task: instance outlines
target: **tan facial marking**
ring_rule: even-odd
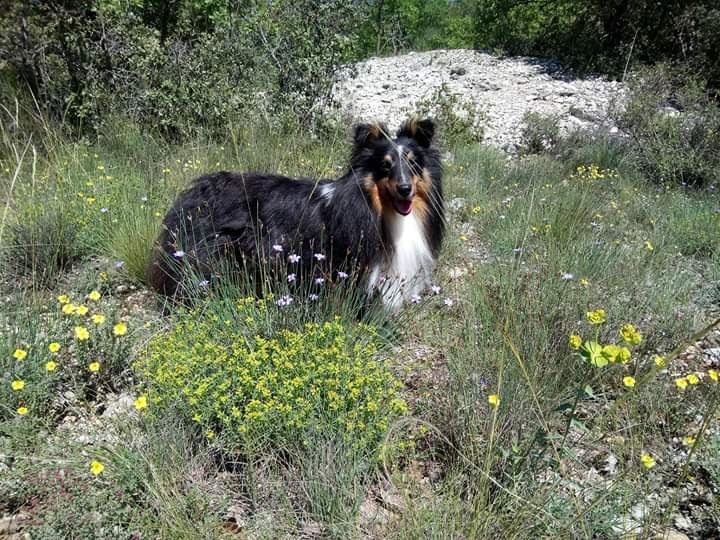
[[[374,180],[373,176],[370,174],[365,177],[364,182],[364,188],[370,197],[370,201],[373,207],[376,212],[381,213],[382,211],[382,204],[379,191],[378,186]]]

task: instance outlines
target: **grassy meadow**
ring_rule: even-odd
[[[349,147],[344,131],[316,137],[251,123],[228,133],[225,140],[173,144],[118,120],[96,142],[74,141],[51,132],[33,141],[5,129],[0,136],[0,186],[5,197],[0,225],[0,512],[9,531],[44,538],[612,538],[627,533],[639,538],[669,538],[668,534],[713,535],[720,525],[720,451],[718,361],[688,349],[717,317],[720,298],[720,197],[716,191],[649,182],[621,143],[599,136],[574,143],[558,154],[512,157],[478,144],[443,144],[448,232],[431,292],[396,317],[362,307],[351,281],[325,285],[310,293],[293,290],[285,278],[264,279],[262,296],[249,295],[249,283],[197,284],[195,307],[166,309],[143,284],[143,273],[163,215],[177,193],[199,174],[214,170],[257,170],[315,177],[336,177],[346,166]]]

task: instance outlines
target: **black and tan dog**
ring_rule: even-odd
[[[440,248],[444,231],[441,167],[438,151],[432,146],[435,128],[432,120],[409,120],[402,125],[393,138],[382,124],[360,124],[354,128],[354,142],[348,171],[338,180],[295,179],[271,174],[218,172],[200,177],[178,198],[163,220],[163,228],[148,270],[148,283],[166,296],[176,296],[183,275],[182,268],[189,265],[209,282],[213,273],[213,262],[219,257],[230,257],[243,268],[266,257],[285,262],[288,271],[309,276],[354,275],[369,294],[381,294],[385,306],[394,310],[429,285],[432,269]]]

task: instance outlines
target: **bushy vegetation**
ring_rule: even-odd
[[[179,402],[192,420],[200,425],[208,438],[222,436],[226,447],[253,454],[269,446],[277,449],[309,444],[312,432],[338,434],[338,439],[355,448],[379,456],[379,445],[392,421],[407,409],[405,402],[396,395],[401,385],[377,360],[378,348],[376,330],[363,325],[348,329],[338,319],[321,324],[308,322],[298,331],[278,330],[270,337],[257,332],[260,326],[256,322],[267,318],[268,300],[246,298],[220,313],[207,307],[185,314],[169,333],[156,336],[136,365],[148,382],[146,399],[163,414],[162,410]]]
[[[464,99],[460,96],[451,93],[447,86],[443,84],[429,97],[418,102],[412,111],[420,117],[432,117],[438,124],[441,139],[450,145],[469,144],[482,141],[483,135],[483,116],[473,102]]]
[[[8,90],[28,88],[40,108],[56,122],[81,133],[105,131],[114,115],[129,117],[147,128],[154,128],[171,137],[189,137],[200,132],[221,134],[233,123],[242,123],[248,115],[274,114],[297,124],[309,124],[318,101],[327,97],[336,65],[353,57],[356,42],[352,39],[361,12],[349,3],[333,0],[320,2],[290,1],[241,5],[226,1],[126,2],[85,0],[78,2],[37,3],[11,2],[0,18],[0,56],[6,60],[0,65]]]
[[[720,108],[708,95],[701,81],[684,70],[677,70],[665,65],[652,69],[645,69],[634,72],[629,82],[629,96],[623,103],[617,103],[614,115],[619,126],[630,138],[635,158],[648,176],[659,182],[675,181],[689,186],[702,187],[717,185],[720,179]]]
[[[561,137],[561,133],[558,118],[534,112],[524,114],[520,140],[521,152],[531,154],[550,153],[556,150]]]
[[[484,0],[476,3],[475,21],[476,25],[475,43],[479,48],[496,49],[515,54],[549,56],[560,59],[565,65],[581,72],[602,72],[618,78],[624,77],[629,67],[665,61],[681,63],[705,80],[716,91],[720,86],[720,65],[714,52],[719,47],[717,28],[720,21],[720,9],[711,0],[666,0],[658,2],[607,2],[603,0],[559,0],[550,2],[514,0]]]

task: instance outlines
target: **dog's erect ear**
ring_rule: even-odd
[[[382,137],[386,137],[387,129],[384,124],[375,123],[371,124],[363,123],[355,126],[353,140],[356,151],[361,149],[370,145]]]
[[[430,119],[418,120],[413,118],[406,121],[398,130],[397,137],[405,137],[413,139],[423,148],[427,148],[431,145],[435,131],[435,123]]]

